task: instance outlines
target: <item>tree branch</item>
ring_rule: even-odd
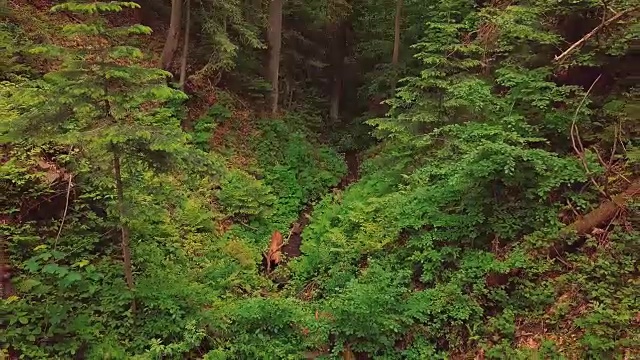
[[[555,56],[554,61],[557,62],[561,62],[572,53],[580,47],[590,38],[603,28],[609,25],[617,20],[621,17],[637,9],[637,6],[620,12],[613,16],[609,19],[603,22],[572,45],[565,51],[561,55]]]
[[[69,174],[69,177],[67,189],[66,199],[64,211],[59,228],[57,235],[54,242],[54,251],[57,247],[58,241],[60,237],[65,221],[68,212],[70,195],[72,184],[73,175]]]

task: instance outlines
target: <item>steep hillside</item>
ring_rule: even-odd
[[[217,1],[10,1],[0,5],[0,355],[10,359],[315,359],[640,359],[640,188],[638,59],[640,1],[636,0],[586,1],[419,1],[407,0]]]

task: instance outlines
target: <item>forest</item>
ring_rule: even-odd
[[[474,359],[640,359],[640,0],[0,0],[0,359]]]

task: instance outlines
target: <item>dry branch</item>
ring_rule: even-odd
[[[58,241],[61,235],[62,230],[64,225],[68,210],[69,206],[70,195],[72,186],[72,182],[73,176],[69,175],[66,197],[64,212],[61,221],[57,235],[54,242],[54,251],[57,247]]]
[[[599,80],[603,76],[600,74],[593,82],[584,96],[575,112],[571,126],[571,139],[573,148],[576,154],[580,159],[588,177],[595,187],[596,189],[600,190],[602,194],[606,197],[609,195],[602,191],[596,181],[591,175],[585,155],[585,150],[580,137],[579,130],[576,123],[578,115],[580,110],[584,104],[587,98]]]
[[[572,45],[565,51],[561,55],[555,56],[554,61],[559,63],[580,47],[589,39],[596,34],[602,29],[607,26],[616,21],[623,16],[637,9],[637,7],[633,7],[618,13],[602,23],[584,36],[579,40]]]

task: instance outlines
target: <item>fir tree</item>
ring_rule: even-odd
[[[27,136],[36,143],[52,142],[76,148],[95,162],[103,164],[105,168],[113,177],[126,283],[130,290],[134,289],[133,269],[131,260],[130,233],[127,223],[127,205],[125,193],[126,161],[130,159],[144,162],[154,167],[167,163],[185,141],[185,135],[181,132],[178,120],[172,116],[170,108],[160,106],[166,102],[184,99],[184,94],[167,86],[166,79],[170,74],[162,70],[142,67],[143,53],[138,48],[126,45],[126,37],[151,34],[151,29],[141,25],[121,27],[110,27],[104,15],[140,6],[133,2],[112,1],[83,3],[67,2],[54,6],[51,11],[77,13],[84,22],[64,26],[63,32],[68,38],[70,45],[35,47],[32,52],[51,56],[59,62],[41,81],[19,91],[14,98],[30,98],[30,111],[26,111],[9,125],[9,137],[18,138]],[[16,101],[15,107],[20,107],[20,102]]]

